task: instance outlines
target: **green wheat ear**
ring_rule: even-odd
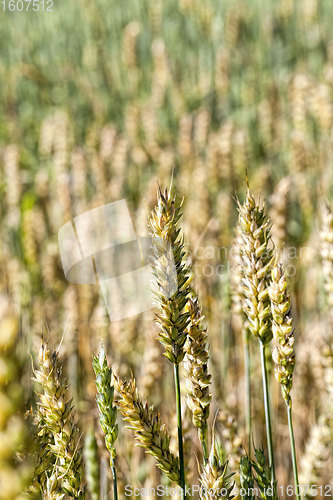
[[[112,379],[112,369],[108,367],[107,359],[102,345],[98,357],[94,355],[93,362],[93,366],[96,378],[95,382],[96,384],[97,394],[96,399],[99,410],[99,417],[101,426],[104,433],[106,447],[110,454],[110,465],[113,478],[114,496],[115,500],[118,498],[116,465],[115,461],[116,457],[116,450],[115,445],[118,435],[118,426],[116,422],[117,418],[117,409],[114,403],[114,387]]]
[[[95,373],[97,394],[96,399],[99,410],[101,427],[105,435],[105,440],[106,446],[112,459],[116,457],[116,450],[114,445],[118,435],[118,425],[116,424],[117,416],[117,409],[114,403],[114,387],[112,383],[112,369],[108,367],[107,359],[102,345],[99,355],[93,358],[93,366]]]
[[[276,491],[276,483],[272,486],[271,470],[267,463],[264,451],[261,447],[258,449],[254,448],[255,452],[255,459],[251,460],[252,469],[254,477],[260,491],[260,495],[263,500],[277,500],[278,498]]]
[[[245,500],[254,500],[255,496],[253,491],[254,485],[254,479],[252,469],[252,465],[251,460],[248,455],[241,458],[239,469],[240,479],[240,486],[243,491],[241,497]]]

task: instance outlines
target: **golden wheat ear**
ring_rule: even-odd
[[[207,463],[203,467],[200,477],[201,489],[200,496],[201,500],[217,500],[223,498],[226,500],[231,500],[234,496],[232,493],[234,487],[234,483],[232,480],[233,473],[229,473],[228,460],[224,460],[220,453],[218,452],[214,435],[213,434],[212,444]]]
[[[57,498],[67,495],[73,498],[85,499],[85,488],[83,484],[83,465],[82,448],[80,444],[79,428],[75,418],[75,411],[68,393],[68,383],[62,372],[62,367],[59,361],[57,352],[50,353],[47,343],[42,339],[39,354],[39,364],[36,370],[34,379],[39,387],[36,391],[38,402],[35,421],[38,429],[38,434],[43,452],[46,467],[41,463],[38,472],[43,494],[48,498]]]
[[[265,213],[264,207],[260,207],[255,201],[249,190],[245,201],[242,205],[238,203],[239,215],[238,223],[239,227],[238,245],[239,243],[242,262],[242,278],[241,283],[244,299],[242,303],[244,311],[248,320],[248,327],[250,332],[261,340],[265,344],[269,343],[272,338],[271,325],[271,313],[268,292],[268,286],[273,256],[273,251],[269,244],[270,240],[270,222]]]
[[[207,338],[207,331],[203,324],[203,318],[197,297],[191,297],[187,303],[186,309],[189,313],[190,317],[190,321],[188,329],[188,338],[184,348],[186,353],[185,360],[185,374],[187,389],[187,404],[192,414],[192,420],[194,425],[198,430],[199,439],[202,446],[204,460],[208,460],[207,424],[210,410],[211,398],[210,388],[211,376],[208,371],[208,362],[209,358]]]
[[[158,203],[149,220],[149,228],[153,243],[152,272],[154,276],[154,294],[158,312],[156,316],[157,323],[160,329],[159,340],[165,349],[164,356],[177,366],[183,359],[185,354],[184,347],[187,337],[187,327],[189,323],[189,314],[185,309],[186,303],[189,296],[189,270],[185,261],[185,251],[178,224],[182,215],[181,204],[176,204],[176,199],[171,197],[170,193],[166,188],[163,194],[159,187]]]
[[[290,392],[292,387],[292,381],[295,364],[294,343],[295,341],[293,323],[290,310],[291,306],[290,298],[283,266],[279,263],[272,271],[271,275],[272,279],[269,288],[269,295],[271,302],[272,318],[273,316],[272,329],[274,341],[274,346],[272,354],[275,365],[275,376],[281,387],[283,396],[287,404],[291,404]]]
[[[180,485],[180,473],[178,460],[170,451],[170,436],[165,427],[161,422],[160,415],[148,407],[148,403],[144,404],[139,397],[134,378],[126,382],[120,380],[119,378],[114,377],[115,387],[119,395],[116,404],[122,414],[123,418],[128,425],[128,428],[134,431],[134,436],[137,441],[139,446],[143,447],[145,451],[154,457],[157,465],[173,483]]]

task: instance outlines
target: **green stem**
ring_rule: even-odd
[[[118,500],[117,482],[116,468],[115,465],[115,458],[112,458],[111,456],[111,466],[113,482],[114,500]]]
[[[201,445],[202,447],[203,459],[204,464],[205,466],[208,460],[208,453],[207,440],[203,438],[202,440],[201,438]]]
[[[295,443],[293,427],[292,416],[292,411],[291,402],[289,405],[287,402],[288,422],[290,439],[291,449],[292,459],[294,478],[296,493],[297,500],[300,500],[299,482],[298,477],[297,461],[296,456]]]
[[[275,488],[275,470],[273,449],[271,420],[270,411],[269,395],[267,377],[267,372],[265,352],[265,344],[260,340],[260,346],[261,362],[262,372],[263,390],[265,413],[266,426],[267,440],[268,453],[269,459],[269,464],[271,472],[271,483],[274,490]]]
[[[248,455],[251,456],[251,438],[252,430],[251,407],[251,390],[250,367],[250,347],[249,342],[248,333],[246,330],[243,334],[244,355],[245,373],[246,397],[246,429],[248,437]]]
[[[179,372],[179,364],[174,365],[174,374],[176,394],[177,421],[178,433],[179,460],[180,470],[180,478],[181,496],[182,500],[186,500],[185,485],[185,475],[184,460],[183,445],[182,426],[181,403],[180,385]]]

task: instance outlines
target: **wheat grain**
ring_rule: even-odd
[[[154,257],[151,262],[151,266],[154,278],[154,287],[155,301],[159,311],[156,315],[157,321],[160,328],[159,339],[165,349],[164,355],[174,366],[174,373],[176,400],[180,472],[180,484],[182,491],[182,499],[186,500],[185,485],[185,474],[182,429],[182,419],[180,385],[179,366],[185,355],[184,346],[188,336],[189,314],[185,307],[189,294],[189,269],[185,261],[185,254],[183,241],[178,226],[178,222],[182,215],[181,210],[181,205],[176,205],[175,198],[171,198],[170,192],[165,188],[164,196],[159,188],[158,203],[151,215],[149,222],[149,227],[153,240],[152,246]]]

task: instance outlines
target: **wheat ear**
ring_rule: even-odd
[[[255,480],[259,488],[260,494],[262,500],[277,500],[278,498],[276,490],[276,484],[272,485],[271,469],[266,463],[266,458],[263,449],[256,449],[254,446],[255,455],[255,459],[251,460],[252,469]]]
[[[192,419],[194,426],[198,429],[199,439],[202,446],[204,460],[208,460],[207,435],[207,423],[209,414],[211,399],[210,387],[211,376],[208,372],[208,361],[209,357],[207,341],[207,330],[202,326],[203,318],[197,297],[188,299],[186,308],[190,315],[190,323],[188,329],[188,338],[185,347],[186,354],[185,359],[185,368],[187,388],[187,404],[192,413]]]
[[[217,451],[214,437],[207,463],[203,467],[200,477],[201,488],[200,495],[201,500],[208,500],[229,499],[233,498],[232,491],[234,487],[234,483],[230,482],[233,475],[228,472],[228,461],[223,461],[223,459]]]
[[[261,360],[266,426],[267,441],[272,483],[275,484],[275,469],[272,436],[270,409],[265,352],[265,347],[272,339],[271,323],[272,317],[268,289],[273,253],[269,245],[270,239],[270,223],[265,214],[265,208],[258,205],[248,189],[245,202],[241,206],[238,202],[239,214],[238,224],[240,229],[239,243],[241,251],[243,276],[242,281],[242,288],[244,297],[243,308],[248,320],[248,327],[250,332],[259,339]]]
[[[150,233],[153,239],[152,250],[153,248],[152,270],[154,278],[155,301],[159,311],[156,315],[160,330],[159,339],[165,349],[164,355],[173,363],[175,385],[179,452],[180,474],[180,482],[182,493],[182,499],[186,498],[185,489],[185,474],[182,427],[180,381],[179,376],[179,366],[185,355],[184,346],[188,335],[189,313],[185,308],[189,295],[189,270],[185,261],[185,255],[184,246],[178,226],[178,222],[182,215],[181,210],[181,204],[177,204],[175,198],[171,197],[170,192],[166,189],[164,194],[159,190],[157,207],[152,211],[149,223]]]
[[[273,319],[272,324],[272,329],[274,341],[274,345],[272,353],[275,364],[275,376],[277,380],[281,385],[282,393],[287,406],[291,406],[291,398],[290,393],[292,386],[292,378],[295,365],[294,342],[295,341],[293,323],[290,310],[291,306],[290,301],[290,297],[287,288],[287,284],[283,266],[279,263],[272,271],[271,275],[272,279],[269,288],[269,295],[271,302],[272,315]]]
[[[255,201],[250,192],[248,190],[245,202],[241,206],[239,203],[239,218],[238,223],[240,228],[239,243],[241,251],[243,276],[242,279],[242,288],[244,297],[243,308],[248,320],[248,326],[250,331],[254,336],[258,337],[263,344],[269,343],[272,338],[271,325],[271,315],[268,291],[268,286],[273,254],[272,250],[269,246],[270,238],[270,221],[266,218],[264,207],[261,208]]]
[[[242,232],[239,224],[237,224],[235,231],[235,237],[233,247],[233,260],[234,266],[232,266],[230,278],[231,286],[232,312],[238,320],[240,324],[242,336],[244,359],[245,380],[246,402],[246,428],[248,439],[248,452],[251,456],[252,429],[251,408],[251,357],[250,346],[251,334],[248,328],[248,321],[243,309],[244,297],[242,283],[242,272],[243,264],[241,247],[242,249]]]
[[[181,238],[178,223],[182,215],[181,210],[181,204],[176,204],[176,199],[171,197],[170,192],[166,189],[163,195],[160,189],[157,205],[149,220],[149,227],[153,242],[153,249],[152,270],[155,280],[154,287],[156,304],[159,311],[156,315],[158,324],[160,328],[159,339],[165,350],[164,354],[174,365],[178,365],[183,359],[185,354],[184,347],[187,337],[187,327],[189,323],[189,312],[185,308],[189,294],[189,270],[185,262],[184,244]]]
[[[128,427],[134,431],[134,435],[139,445],[143,447],[147,452],[155,458],[157,465],[167,476],[172,481],[180,486],[180,475],[178,459],[169,450],[170,436],[165,427],[161,423],[159,414],[154,411],[141,401],[133,378],[125,383],[115,376],[114,383],[120,398],[116,400],[116,404],[123,416],[124,420],[128,423]]]
[[[254,480],[252,470],[252,465],[251,460],[249,456],[243,456],[241,459],[239,469],[240,479],[241,493],[241,497],[245,500],[255,500],[254,489]]]
[[[42,340],[39,355],[39,369],[35,371],[35,381],[40,385],[40,390],[36,393],[38,397],[37,423],[40,437],[44,436],[49,440],[48,444],[50,453],[53,457],[54,465],[46,473],[46,481],[42,481],[45,485],[42,491],[46,498],[60,500],[67,495],[72,498],[85,499],[85,489],[82,485],[83,477],[83,467],[82,452],[78,436],[79,430],[76,422],[74,409],[67,395],[68,389],[67,381],[62,374],[62,368],[59,363],[56,351],[51,355],[46,343]]]
[[[294,478],[297,498],[300,499],[298,475],[294,435],[292,417],[292,402],[290,394],[292,386],[292,378],[295,365],[294,342],[295,341],[293,324],[290,310],[291,306],[289,293],[287,289],[287,283],[283,267],[280,263],[272,269],[271,278],[271,282],[269,288],[269,296],[271,301],[272,317],[272,327],[274,342],[274,346],[272,351],[272,355],[275,365],[275,376],[281,387],[283,396],[287,406],[288,422],[290,438]]]
[[[93,359],[93,366],[96,378],[95,383],[96,383],[97,395],[96,399],[99,410],[100,418],[100,423],[105,436],[105,443],[110,455],[110,466],[112,471],[114,495],[115,500],[118,498],[117,483],[117,478],[115,461],[116,457],[116,450],[114,445],[118,435],[118,425],[116,424],[117,414],[117,409],[114,403],[114,387],[112,383],[112,371],[108,366],[107,359],[102,345],[98,358],[96,355]]]

